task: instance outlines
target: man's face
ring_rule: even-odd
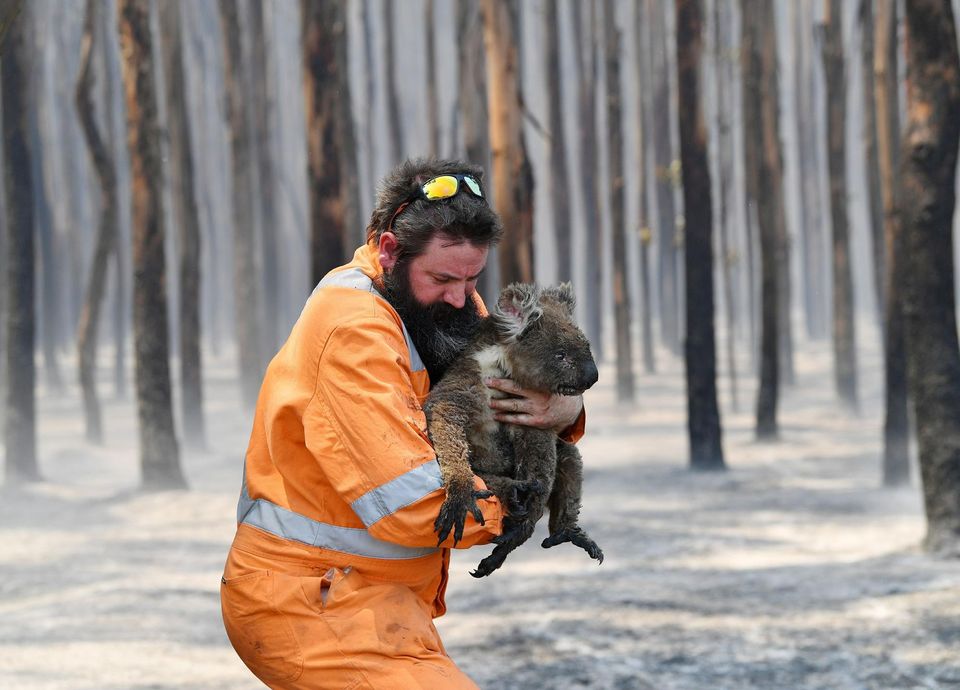
[[[409,260],[397,260],[390,244],[381,242],[380,260],[385,270],[384,281],[385,295],[401,316],[427,368],[431,381],[438,381],[447,367],[469,341],[480,318],[472,296],[476,289],[476,282],[486,263],[488,248],[475,246],[467,242],[453,240],[444,236],[435,236],[421,255]]]

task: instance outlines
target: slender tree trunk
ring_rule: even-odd
[[[520,44],[518,35],[517,6],[512,0],[482,0],[481,7],[483,13],[488,82],[488,101],[490,109],[490,140],[492,152],[494,203],[505,227],[510,228],[499,248],[501,280],[503,284],[533,281],[533,174],[524,139],[518,48]]]
[[[776,138],[775,121],[767,101],[778,98],[767,71],[776,69],[775,52],[770,50],[767,27],[773,18],[769,3],[764,0],[744,0],[741,15],[743,19],[743,107],[745,133],[756,132],[756,136],[746,136],[744,140],[748,192],[756,205],[761,255],[761,313],[760,378],[756,410],[756,434],[758,439],[775,439],[778,434],[777,412],[780,376],[778,334],[779,291],[782,284],[777,278],[778,210],[776,199],[775,148],[769,141]]]
[[[458,60],[458,109],[462,139],[467,160],[480,165],[489,176],[492,170],[490,155],[486,67],[483,38],[483,22],[480,5],[476,0],[458,0],[456,8]],[[485,299],[495,300],[499,290],[499,274],[495,247],[488,258],[487,268],[481,278],[480,292]],[[491,204],[495,202],[492,189],[486,185]]]
[[[5,426],[5,479],[8,484],[16,484],[40,479],[37,461],[37,441],[35,423],[35,370],[34,359],[35,337],[33,185],[39,183],[32,178],[28,140],[31,94],[29,37],[31,23],[26,12],[21,12],[12,23],[0,63],[0,77],[2,81],[3,139],[5,182],[7,250],[8,259],[6,280],[7,298],[6,349],[7,360]]]
[[[833,258],[833,336],[836,387],[841,403],[853,410],[858,408],[853,291],[847,201],[845,138],[846,109],[845,104],[845,73],[840,4],[832,0],[825,0],[825,20],[822,45],[824,68],[826,74],[828,113],[827,119]]]
[[[174,431],[169,364],[162,193],[162,173],[157,91],[154,81],[153,40],[150,29],[150,0],[120,0],[119,18],[127,108],[127,123],[132,179],[134,274],[134,329],[142,478],[144,489],[184,488],[186,484],[180,466],[179,451]]]
[[[598,358],[602,358],[604,349],[603,343],[599,264],[593,257],[598,256],[603,237],[598,188],[598,146],[596,102],[596,86],[598,77],[596,23],[596,0],[588,0],[584,3],[573,3],[571,8],[578,68],[578,115],[579,131],[578,146],[580,166],[579,174],[584,212],[586,271],[583,289],[585,308],[581,312],[584,316],[585,331]]]
[[[6,40],[7,36],[21,12],[23,8],[24,4],[23,0],[0,0],[0,55],[6,51]]]
[[[798,143],[800,182],[801,233],[805,323],[808,337],[812,339],[823,339],[827,333],[824,304],[824,295],[826,283],[823,230],[824,224],[818,146],[820,140],[817,113],[815,106],[815,75],[812,42],[813,26],[809,15],[810,5],[806,3],[790,2],[791,20],[795,28],[794,39],[798,49],[794,59],[796,86],[796,120]]]
[[[376,86],[375,77],[377,70],[372,32],[371,13],[371,4],[377,0],[363,0],[361,8],[361,20],[363,35],[363,45],[365,62],[364,87],[367,104],[367,108],[364,119],[364,134],[366,141],[366,174],[369,180],[376,176],[375,155],[376,144],[375,133],[375,114]],[[363,190],[372,198],[375,191],[371,183]]]
[[[722,274],[727,327],[726,340],[727,367],[729,372],[732,407],[735,413],[739,409],[735,350],[736,312],[733,269],[734,255],[729,238],[729,200],[735,172],[733,163],[734,147],[730,115],[733,111],[733,101],[732,12],[727,0],[714,0],[714,42],[717,88],[718,167],[720,176],[720,210],[717,217],[720,240]]]
[[[172,177],[176,184],[173,207],[178,233],[180,292],[180,357],[181,407],[184,441],[188,447],[203,448],[205,444],[205,425],[203,409],[200,304],[201,277],[200,273],[201,247],[199,208],[195,186],[194,157],[191,145],[192,122],[187,101],[188,95],[182,51],[182,23],[180,17],[180,4],[176,2],[165,2],[160,5],[162,14],[164,66],[166,82]]]
[[[679,298],[679,277],[677,267],[677,252],[680,241],[677,225],[677,211],[674,196],[676,170],[671,142],[669,101],[671,97],[664,12],[661,0],[652,0],[648,6],[653,10],[649,15],[652,31],[653,66],[656,82],[654,89],[654,142],[657,188],[658,229],[657,233],[660,295],[660,324],[663,343],[671,352],[678,353],[680,349]]]
[[[688,429],[690,444],[690,467],[696,470],[725,470],[716,386],[714,319],[712,219],[711,186],[702,102],[699,91],[703,25],[702,0],[676,0],[680,146],[686,224],[685,228],[686,334],[684,343],[688,407]]]
[[[345,207],[341,184],[344,152],[341,147],[337,129],[339,71],[347,67],[340,62],[338,43],[346,40],[343,4],[335,0],[303,0],[304,54],[304,86],[306,113],[308,152],[308,172],[311,215],[311,249],[313,282],[317,284],[329,270],[341,264],[353,246],[346,241]]]
[[[634,28],[636,67],[638,77],[637,128],[638,154],[638,188],[640,297],[641,305],[640,313],[642,354],[645,373],[655,373],[656,365],[653,337],[650,262],[650,248],[653,235],[647,186],[652,174],[652,157],[648,143],[652,132],[652,109],[650,87],[652,80],[650,69],[649,33],[647,29],[649,18],[643,0],[636,0],[634,10],[635,24]]]
[[[930,551],[960,557],[960,349],[957,335],[952,228],[955,207],[957,153],[960,140],[960,62],[954,18],[949,0],[912,0],[906,3],[907,80],[907,127],[901,150],[902,209],[904,226],[906,291],[903,302],[906,331],[910,390],[915,409],[921,474],[928,528],[924,546]]]
[[[433,78],[425,78],[428,139],[428,154],[432,157],[440,156],[439,105],[437,91],[437,79]],[[434,0],[424,0],[424,21],[426,61],[428,73],[433,74],[433,67],[436,63]]]
[[[251,173],[253,166],[253,153],[250,137],[249,109],[243,87],[246,61],[239,12],[240,6],[237,0],[220,0],[219,8],[224,46],[224,78],[232,162],[231,167],[234,246],[235,324],[239,355],[238,362],[242,404],[247,409],[254,409],[263,372],[259,326],[260,296],[254,227],[253,184]]]
[[[99,6],[96,0],[87,0],[80,73],[76,88],[75,100],[83,131],[101,190],[101,211],[95,251],[84,303],[79,322],[77,342],[79,369],[79,379],[83,394],[86,437],[89,441],[99,444],[103,441],[102,417],[96,384],[96,368],[97,338],[108,270],[108,262],[114,254],[118,232],[118,193],[115,166],[96,119],[93,100],[94,82],[93,62],[95,37]]]
[[[883,224],[886,260],[884,264],[885,410],[883,466],[883,482],[885,486],[907,485],[910,481],[908,400],[903,324],[902,297],[905,290],[903,270],[903,244],[898,181],[900,125],[898,97],[898,52],[896,3],[891,2],[879,3],[875,32],[874,70],[878,157],[883,207]]]
[[[616,342],[617,398],[619,403],[632,403],[634,399],[634,378],[632,360],[629,287],[627,283],[627,267],[623,158],[622,144],[624,139],[622,129],[620,70],[620,32],[616,25],[614,0],[604,0],[604,36],[606,67],[607,133],[612,241],[613,289]]]
[[[557,2],[546,2],[543,8],[544,49],[545,77],[547,92],[548,124],[550,131],[548,163],[554,229],[556,240],[558,281],[572,281],[572,231],[570,213],[570,187],[566,156],[566,141],[563,123],[563,99],[559,44],[560,25]]]
[[[396,13],[395,0],[382,0],[383,33],[387,75],[385,87],[387,99],[390,162],[391,166],[398,164],[402,159],[406,151],[398,92],[399,77],[396,66],[397,62],[394,46],[394,34],[396,30]]]
[[[885,262],[882,196],[877,142],[878,130],[873,77],[874,53],[874,29],[873,0],[860,0],[859,15],[861,31],[861,52],[864,98],[864,116],[862,138],[867,176],[869,233],[873,255],[873,271],[878,320],[883,330],[884,326],[884,266]],[[895,4],[895,0],[886,0],[878,4]]]
[[[282,270],[280,262],[282,235],[278,227],[275,185],[277,167],[275,150],[274,129],[275,93],[267,35],[270,25],[271,4],[258,0],[250,4],[251,69],[250,75],[254,157],[259,176],[258,189],[261,235],[259,244],[262,261],[262,290],[264,327],[261,333],[263,353],[269,359],[281,344],[280,274]]]

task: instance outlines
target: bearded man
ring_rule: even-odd
[[[501,222],[486,201],[480,168],[458,161],[416,160],[403,163],[382,181],[366,238],[351,262],[330,272],[312,293],[284,346],[270,363],[261,388],[245,464],[236,536],[228,556],[220,588],[226,633],[242,660],[264,683],[273,688],[477,688],[446,653],[431,619],[443,614],[452,535],[438,545],[434,524],[445,496],[422,407],[430,388],[465,344],[486,309],[475,288],[490,249],[502,234]],[[583,435],[582,399],[526,391],[507,380],[493,380],[487,385],[511,392],[513,399],[492,401],[501,421],[559,430],[571,441]],[[475,476],[482,521],[468,515],[458,549],[487,543],[501,533],[506,510]]]

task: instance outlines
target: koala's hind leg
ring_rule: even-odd
[[[509,554],[532,536],[536,524],[545,511],[549,493],[553,484],[556,462],[555,435],[545,431],[525,428],[517,431],[513,441],[516,458],[518,486],[522,486],[528,493],[525,500],[526,510],[505,517],[503,532],[493,540],[497,544],[493,552],[482,560],[472,575],[476,577],[482,577],[488,575],[501,566]]]
[[[549,498],[549,507],[550,511],[549,526],[550,535],[542,543],[543,548],[548,548],[568,541],[583,549],[593,558],[602,563],[604,554],[600,548],[578,524],[582,492],[582,460],[578,450],[574,445],[557,440],[557,470],[552,492]]]
[[[482,478],[489,489],[497,496],[508,515],[515,519],[526,517],[534,503],[543,499],[541,495],[545,493],[543,483],[537,479],[516,479],[509,477],[478,472],[478,476]]]

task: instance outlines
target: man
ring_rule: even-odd
[[[329,273],[314,290],[284,346],[269,365],[263,381],[246,458],[236,534],[222,577],[221,600],[227,634],[244,663],[272,688],[477,688],[446,654],[431,619],[442,615],[452,535],[439,545],[433,525],[444,499],[439,468],[428,439],[422,406],[434,381],[459,351],[485,309],[475,289],[490,248],[502,234],[501,224],[484,197],[479,168],[457,161],[416,160],[403,163],[383,181],[367,232],[369,241],[357,250],[352,262]],[[580,397],[549,396],[519,389],[508,379],[489,382],[517,397],[492,403],[503,421],[564,430],[566,439],[580,438],[584,422]],[[459,548],[487,543],[501,532],[506,509],[493,497],[479,500],[483,521],[468,516]],[[486,488],[477,476],[477,491]]]

